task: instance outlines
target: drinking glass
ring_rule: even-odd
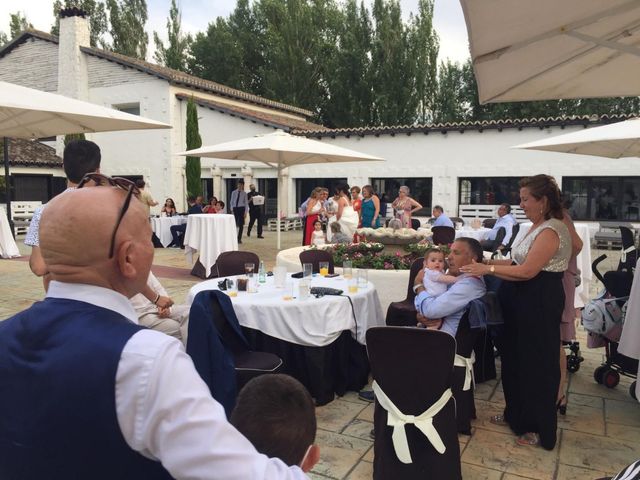
[[[302,278],[298,283],[298,299],[303,300],[304,300],[310,297],[310,280],[306,278]]]
[[[284,290],[282,298],[283,300],[288,301],[293,300],[294,296],[293,293],[294,283],[292,282],[287,282],[284,287]]]
[[[287,275],[287,271],[286,267],[282,266],[276,266],[274,269],[274,284],[276,288],[284,288],[286,281]]]
[[[345,279],[351,279],[353,276],[352,261],[343,261],[343,275]]]
[[[350,294],[354,294],[358,292],[358,279],[356,278],[350,278],[348,281],[348,291]]]
[[[227,288],[226,292],[229,297],[237,297],[238,293],[238,289],[237,282],[233,280],[229,279],[227,279]]]
[[[253,263],[245,263],[244,266],[247,276],[252,276],[255,269],[255,264]]]
[[[256,276],[250,275],[247,282],[247,292],[250,293],[257,293],[258,289],[257,280]]]
[[[358,281],[358,287],[361,288],[367,288],[368,284],[368,273],[367,269],[360,269],[359,268],[357,277]]]
[[[313,273],[313,264],[311,263],[304,263],[303,266],[303,277],[312,277]]]
[[[319,271],[320,275],[324,277],[325,276],[329,274],[329,262],[319,262]]]

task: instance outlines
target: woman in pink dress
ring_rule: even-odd
[[[407,186],[400,186],[398,196],[393,202],[392,207],[394,210],[394,216],[402,221],[402,226],[405,228],[412,228],[411,221],[412,213],[424,207],[421,204],[409,196],[410,191]]]

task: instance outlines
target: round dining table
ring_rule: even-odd
[[[187,216],[179,216],[166,217],[151,217],[150,219],[152,230],[157,236],[164,247],[167,247],[171,243],[172,239],[170,228],[172,226],[187,223]]]
[[[194,251],[198,251],[200,263],[204,266],[207,278],[211,273],[211,268],[215,263],[217,258],[221,253],[229,251],[238,251],[238,246],[236,225],[234,216],[229,214],[192,214],[187,216],[187,226],[185,234],[184,243],[187,255],[191,256]]]
[[[373,326],[385,326],[385,320],[375,286],[370,281],[355,293],[348,293],[348,281],[341,276],[329,278],[315,274],[310,281],[310,287],[327,287],[343,291],[342,295],[326,295],[317,297],[310,295],[306,298],[301,298],[299,294],[300,279],[292,278],[290,272],[283,288],[275,287],[274,276],[267,276],[264,284],[257,283],[258,287],[255,293],[240,291],[231,300],[239,322],[242,326],[260,331],[273,337],[303,346],[325,346],[331,344],[345,331],[350,331],[354,339],[362,345],[366,345],[366,331]],[[197,283],[190,290],[187,297],[187,304],[191,304],[195,296],[202,291],[219,289],[220,278]],[[227,277],[236,280],[242,276]]]

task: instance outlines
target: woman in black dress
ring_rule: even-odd
[[[491,260],[484,264],[474,264],[461,268],[461,271],[478,275],[494,275],[504,280],[499,292],[505,321],[503,338],[501,342],[502,380],[506,406],[503,415],[497,415],[490,420],[494,423],[509,426],[518,437],[517,443],[521,445],[539,445],[550,450],[555,447],[557,423],[557,395],[560,377],[558,360],[559,328],[564,305],[563,273],[567,268],[571,250],[571,239],[567,228],[562,221],[563,213],[558,186],[552,176],[539,175],[520,180],[521,207],[533,225],[524,237],[512,249],[513,260]]]

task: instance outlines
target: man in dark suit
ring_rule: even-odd
[[[230,201],[232,210],[238,231],[238,243],[241,244],[244,224],[249,206],[247,194],[244,190],[244,180],[240,179],[237,183],[237,189],[232,192]]]
[[[172,242],[166,247],[178,247],[184,250],[184,238],[186,230],[187,224],[186,223],[178,225],[174,225],[170,227],[170,231],[172,236]],[[202,213],[201,196],[197,197],[200,199],[200,203],[198,203],[197,198],[190,195],[187,199],[188,206],[189,205],[187,213],[189,215],[194,214],[198,214]]]
[[[247,194],[249,206],[249,213],[250,219],[247,232],[247,237],[249,237],[252,229],[255,222],[257,222],[257,238],[264,238],[262,235],[262,205],[254,205],[254,196],[261,196],[259,192],[256,189],[255,185],[251,183],[250,188],[250,192]]]

